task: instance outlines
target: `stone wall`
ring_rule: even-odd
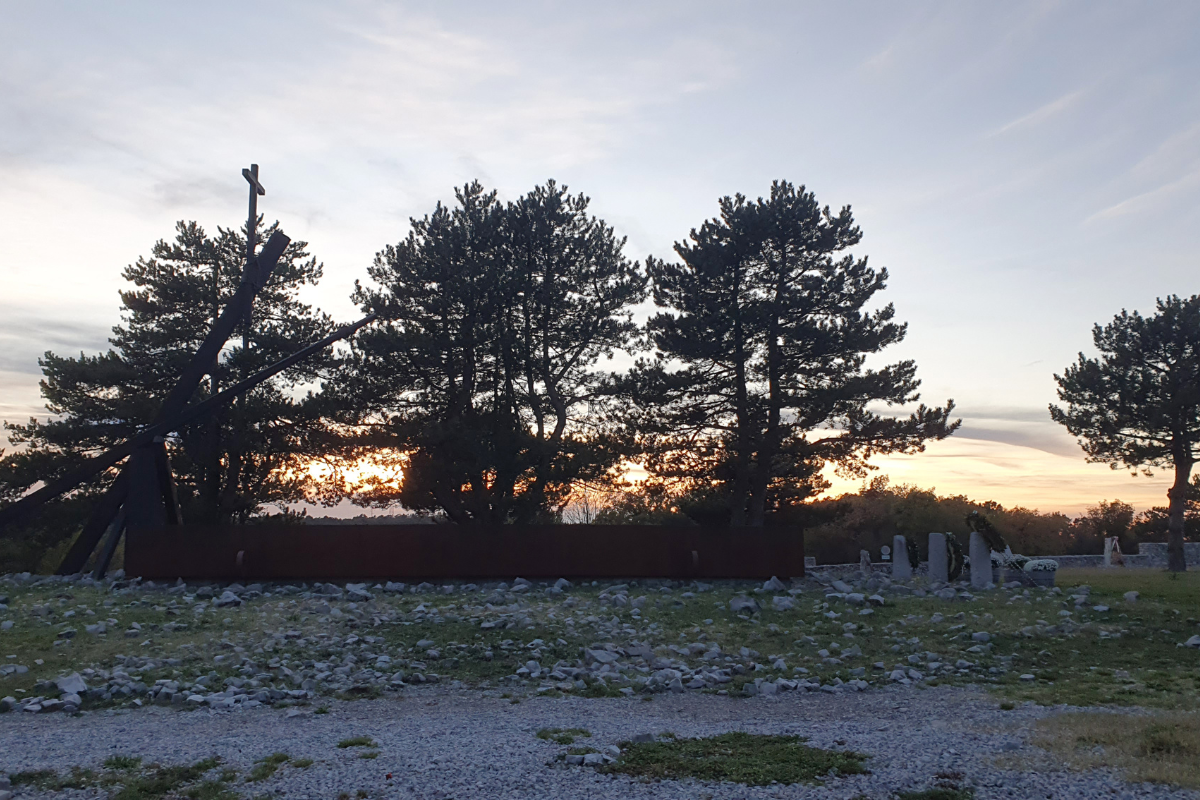
[[[1148,567],[1167,568],[1167,543],[1146,543],[1139,543],[1139,555],[1135,557],[1141,559],[1141,563],[1135,565]],[[1200,567],[1200,542],[1184,542],[1185,562],[1190,567]],[[1127,563],[1131,557],[1126,556]]]

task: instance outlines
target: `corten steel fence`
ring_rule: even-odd
[[[125,560],[127,575],[155,579],[415,579],[608,578],[795,578],[804,576],[803,532],[795,527],[723,528],[656,526],[554,525],[520,525],[480,528],[439,525],[280,525],[205,527],[186,525],[128,531]]]

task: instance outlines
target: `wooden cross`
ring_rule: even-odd
[[[242,174],[249,184],[249,208],[247,228],[247,249],[246,254],[247,266],[253,262],[256,242],[257,208],[257,197],[266,194],[265,189],[258,180],[259,168],[257,164],[252,164],[249,169],[243,169]],[[248,306],[244,322],[243,347],[244,352],[249,350],[249,337],[252,320],[252,306]]]

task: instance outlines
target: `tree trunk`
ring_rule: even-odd
[[[1184,453],[1176,453],[1175,462],[1175,482],[1168,492],[1169,502],[1168,546],[1168,570],[1172,572],[1185,572],[1187,568],[1184,549],[1185,513],[1188,487],[1192,465],[1190,454]]]

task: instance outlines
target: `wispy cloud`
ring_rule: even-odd
[[[1091,215],[1084,220],[1084,225],[1132,214],[1152,211],[1180,195],[1200,186],[1200,170],[1196,170],[1177,179],[1161,185],[1153,189],[1134,195],[1107,207]]]
[[[1084,90],[1080,89],[1066,94],[1037,108],[1031,112],[1009,122],[989,133],[988,137],[997,137],[1016,130],[1035,127],[1059,115],[1075,105],[1084,94]]]

